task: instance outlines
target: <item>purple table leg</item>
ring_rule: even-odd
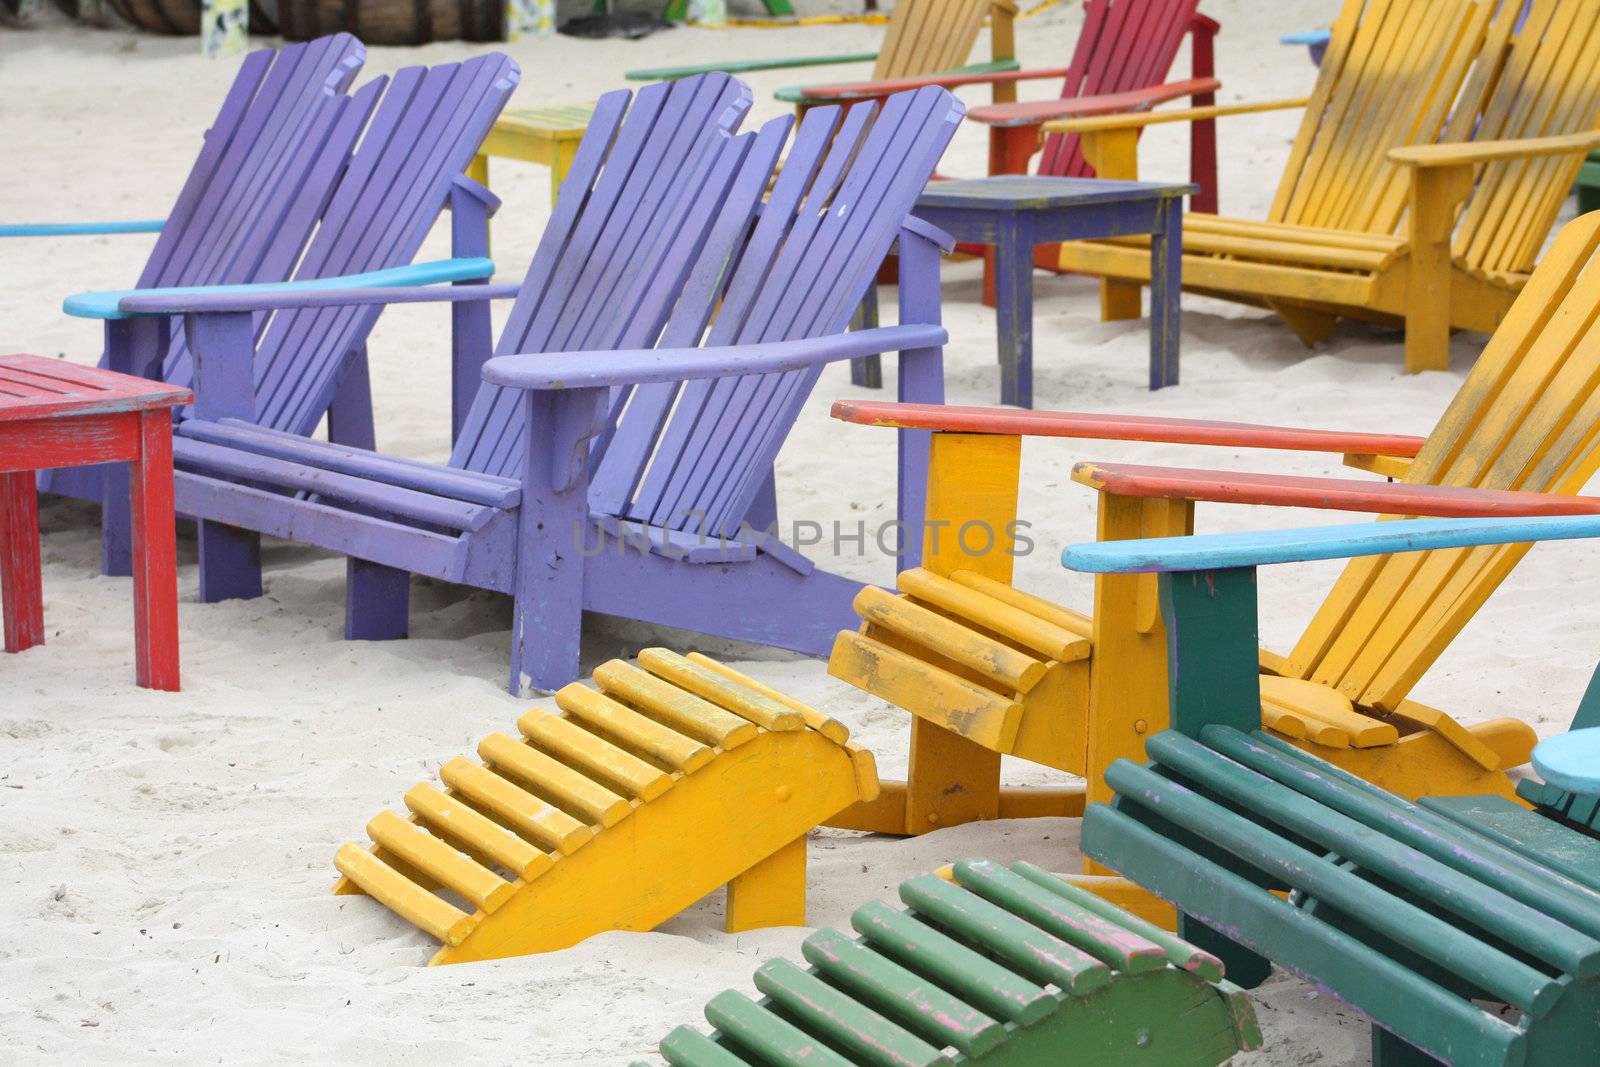
[[[997,220],[995,248],[998,346],[1001,364],[1001,404],[1032,408],[1032,334],[1033,312],[1032,276],[1033,262],[1033,217],[1028,210],[1006,213]]]
[[[1161,202],[1158,228],[1151,238],[1150,354],[1149,389],[1154,390],[1179,383],[1181,278],[1182,270],[1182,227],[1183,197],[1170,197]]]

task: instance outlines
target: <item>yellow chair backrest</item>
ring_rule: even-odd
[[[1332,27],[1332,36],[1270,214],[1270,221],[1382,234],[1396,233],[1407,201],[1407,175],[1386,157],[1392,147],[1437,142],[1478,55],[1491,22],[1494,0],[1347,0]]]
[[[1590,0],[1534,0],[1521,26],[1504,46],[1493,32],[1462,102],[1481,100],[1475,111],[1463,105],[1448,125],[1446,140],[1510,140],[1586,132],[1600,126],[1600,5]],[[1581,154],[1570,153],[1558,156],[1493,162],[1480,169],[1474,191],[1457,228],[1453,252],[1463,263],[1487,272],[1524,274],[1531,270],[1583,161]],[[1503,11],[1495,23],[1509,20]],[[1517,5],[1502,0],[1513,13]]]
[[[1407,473],[1406,481],[1457,487],[1578,493],[1600,464],[1600,211],[1564,226]],[[1288,660],[1290,674],[1335,686],[1360,705],[1393,710],[1531,546],[1515,545],[1402,554],[1350,562]]]
[[[900,78],[949,71],[966,65],[991,4],[989,0],[898,0],[891,15],[873,73],[873,80]]]
[[[1408,174],[1386,158],[1389,150],[1400,145],[1527,138],[1583,132],[1600,126],[1600,4],[1585,0],[1345,0],[1269,217],[1276,222],[1385,234],[1398,233],[1408,204]],[[1454,254],[1465,266],[1493,274],[1527,274],[1583,161],[1577,154],[1534,159],[1512,159],[1483,165],[1455,232]]]

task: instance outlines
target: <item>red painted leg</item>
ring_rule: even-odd
[[[130,471],[131,491],[135,612],[136,682],[142,687],[170,691],[179,690],[175,534],[170,413],[164,409],[140,414],[141,455]]]
[[[19,652],[44,642],[42,603],[41,569],[36,480],[33,471],[0,472],[0,595],[3,599],[5,651]]]

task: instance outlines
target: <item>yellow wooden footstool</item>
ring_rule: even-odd
[[[502,113],[484,142],[468,173],[474,179],[487,188],[489,184],[489,157],[494,156],[542,164],[551,168],[551,203],[555,202],[560,186],[570,167],[593,111],[592,105],[553,105],[544,107],[508,109]]]
[[[443,943],[431,962],[453,963],[559,950],[606,930],[649,930],[726,884],[726,930],[805,924],[806,833],[846,808],[875,798],[879,784],[871,753],[849,742],[844,725],[706,657],[646,648],[635,664],[613,659],[594,671],[595,689],[575,682],[555,694],[556,710],[532,709],[517,721],[517,736],[493,733],[477,746],[478,762],[458,756],[442,764],[439,787],[423,782],[403,795],[407,816],[384,810],[366,825],[374,845],[344,844],[336,855],[337,893],[369,895]]]

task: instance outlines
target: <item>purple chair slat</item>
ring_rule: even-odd
[[[367,117],[381,95],[381,85],[370,84],[350,97],[333,100],[308,120],[310,134],[296,152],[302,156],[282,186],[296,191],[280,217],[269,211],[254,222],[251,229],[268,235],[270,246],[249,276],[252,281],[287,279],[301,255]],[[192,360],[178,322],[173,322],[174,334],[162,377],[170,383],[192,387],[194,380]],[[254,332],[259,341],[268,324],[269,315],[257,315]],[[196,284],[223,284],[213,278]],[[190,412],[186,407],[181,415],[187,418]]]
[[[694,95],[676,94],[658,120],[658,125],[670,125],[675,131],[671,138],[655,137],[638,162],[632,180],[637,194],[627,197],[626,211],[614,212],[601,239],[603,245],[620,250],[636,247],[646,255],[615,254],[604,259],[593,258],[578,282],[580,289],[613,294],[607,302],[591,300],[569,303],[547,347],[567,350],[606,349],[632,343],[623,337],[622,323],[637,333],[654,335],[666,320],[666,302],[658,300],[653,313],[641,310],[649,295],[678,290],[673,278],[654,280],[649,235],[653,230],[676,231],[674,212],[686,212],[689,204],[703,195],[693,184],[696,174],[710,163],[709,154],[697,159],[697,147],[708,146],[699,116],[719,108],[722,94],[713,82],[692,86]],[[661,175],[681,175],[678,180],[662,181]]]
[[[749,90],[724,74],[645,88],[625,121],[610,157],[566,246],[568,250],[552,267],[552,277],[538,292],[543,306],[516,348],[508,348],[504,338],[498,352],[547,351],[565,347],[647,346],[655,341],[669,307],[665,303],[642,314],[637,306],[651,294],[652,280],[662,266],[661,257],[677,247],[670,238],[647,238],[650,231],[673,235],[686,212],[674,211],[702,192],[696,188],[696,171],[674,173],[670,181],[661,180],[660,163],[685,158],[697,142],[715,143],[711,137],[732,114],[741,116],[749,107]],[[471,468],[508,476],[517,476],[527,435],[520,397],[492,391],[486,402],[494,405],[470,459]],[[610,336],[574,338],[575,318],[585,309],[606,308],[609,319],[589,318],[590,323],[613,324]],[[606,288],[605,270],[619,261],[635,281],[621,292]],[[596,292],[616,293],[617,305],[592,299]],[[651,230],[628,229],[627,222],[637,215]],[[669,282],[663,281],[656,294],[673,292]],[[641,203],[655,205],[640,216],[637,209]],[[710,166],[709,156],[699,165]]]
[[[144,288],[187,284],[174,279],[198,276],[194,259],[222,237],[217,227],[234,217],[222,209],[256,146],[266,147],[260,133],[276,111],[298,118],[321,101],[339,97],[364,61],[364,48],[350,35],[337,36],[286,48],[275,54],[267,50],[250,56],[214,124],[209,128],[195,168],[177,200],[137,287]]]
[[[895,170],[855,168],[842,186],[825,200],[814,191],[807,205],[820,200],[832,204],[825,215],[803,211],[784,250],[784,259],[767,291],[787,290],[791,299],[783,307],[768,301],[758,303],[754,320],[746,325],[741,341],[810,336],[842,330],[871,275],[891,246],[894,233],[917,193],[902,208],[890,201]],[[729,516],[750,465],[774,456],[800,404],[821,370],[720,380],[714,390],[723,396],[712,420],[701,420],[685,448],[694,463],[676,478],[676,491],[665,495],[653,519],[658,525],[679,526],[687,521],[709,533],[726,535],[736,530],[744,508]],[[860,149],[861,156],[874,159],[900,159],[912,153],[923,123],[943,101],[937,94],[914,93],[891,98]]]
[[[203,467],[208,473],[248,484],[269,483],[294,491],[312,494],[322,499],[343,501],[425,525],[435,526],[454,531],[471,532],[481,529],[493,515],[493,507],[471,503],[263,455],[236,448],[219,446],[181,435],[173,441],[174,462],[181,468]]]
[[[297,277],[346,275],[410,263],[442,210],[453,182],[469,163],[516,84],[516,67],[505,56],[489,55],[468,61],[449,73],[446,90],[435,101],[421,90],[409,100],[408,112],[376,161],[365,159],[365,139],[350,169],[364,164],[366,188],[387,188],[381,199],[370,195],[360,198],[341,222],[317,273],[297,272]],[[270,335],[258,364],[258,418],[265,424],[303,434],[311,433],[332,399],[348,353],[363,343],[382,308],[374,306],[298,312],[274,352]],[[323,251],[323,234],[320,230],[307,254]],[[324,228],[336,219],[325,217]]]
[[[177,427],[178,435],[198,441],[226,446],[277,459],[317,464],[326,470],[385,482],[403,488],[472,503],[501,508],[513,507],[520,499],[521,487],[517,481],[388,456],[373,451],[312,440],[301,436],[234,420],[219,421],[189,420]]]
[[[703,316],[677,315],[662,336],[663,347],[693,345],[703,334],[716,297],[726,281],[727,250],[734,249],[749,227],[750,217],[761,200],[792,123],[773,121],[762,126],[743,162],[733,190],[686,289],[686,298],[705,308]],[[629,504],[675,402],[684,412],[684,424],[696,416],[705,394],[705,382],[642,385],[633,389],[626,415],[606,442],[591,488],[591,505],[596,511],[622,516],[634,513]],[[778,217],[790,211],[793,202],[788,187],[799,184],[832,135],[833,127],[824,114],[802,131],[774,190],[765,212]],[[750,248],[770,247],[776,243],[777,222],[765,227],[759,220],[744,255],[751,256]],[[722,306],[726,313],[732,300],[724,298]],[[795,177],[786,184],[784,176],[792,170]],[[669,444],[666,455],[675,455]]]
[[[772,194],[737,265],[721,309],[708,337],[708,344],[732,344],[766,282],[779,263],[792,226],[809,189],[820,180],[833,184],[822,170],[828,158],[848,158],[873,109],[854,109],[841,126],[838,107],[808,109]],[[634,472],[633,480],[643,479],[636,497],[618,514],[653,522],[661,508],[663,495],[671,491],[680,463],[693,460],[687,445],[719,383],[688,382],[674,410],[669,396],[657,392],[654,408],[646,408],[650,422],[641,427],[661,436],[658,446],[654,441],[634,443],[615,465],[649,462],[649,470]],[[674,417],[662,428],[655,428],[671,409]],[[608,453],[602,466],[613,463]]]
[[[558,317],[577,290],[576,281],[586,265],[588,255],[599,249],[598,238],[625,189],[634,164],[647,144],[656,119],[675,87],[663,84],[642,88],[626,114],[604,163],[570,230],[561,230],[541,241],[540,252],[555,244],[547,272],[524,281],[528,297],[515,303],[496,353],[546,351]],[[486,403],[492,408],[484,417],[479,435],[468,442],[467,468],[501,475],[515,469],[512,449],[516,446],[522,399],[513,395],[485,394],[481,392],[473,407]]]

